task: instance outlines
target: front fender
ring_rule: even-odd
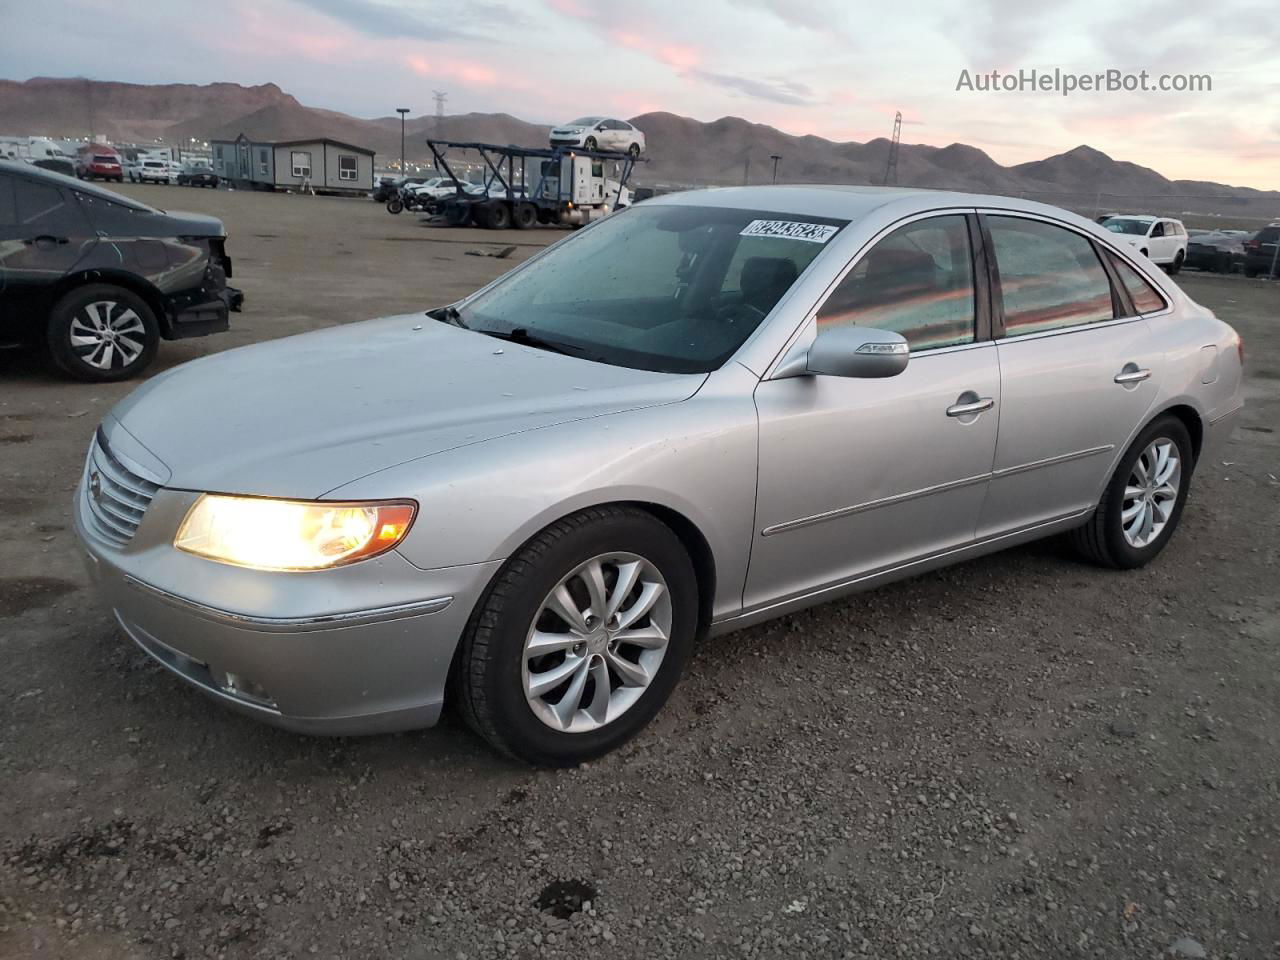
[[[698,529],[710,548],[717,573],[712,617],[728,616],[739,611],[751,546],[756,488],[757,424],[751,393],[757,378],[735,364],[711,377],[699,393],[682,402],[556,425],[452,450],[393,467],[330,491],[325,499],[387,499],[412,496],[421,506],[413,530],[399,549],[410,562],[424,570],[505,559],[540,530],[561,517],[590,506],[618,502],[651,503],[679,513]]]

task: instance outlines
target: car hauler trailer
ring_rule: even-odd
[[[454,181],[455,193],[436,200],[432,208],[451,225],[474,225],[496,229],[532,227],[540,223],[582,226],[630,203],[630,192],[626,185],[637,162],[644,162],[624,152],[587,151],[570,148],[531,148],[474,142],[427,140],[437,168]],[[484,162],[486,170],[482,191],[455,176],[445,154],[449,148],[475,150]],[[536,161],[536,177],[529,177],[529,161]],[[614,164],[613,176],[606,173],[607,164]]]

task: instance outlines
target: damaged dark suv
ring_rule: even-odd
[[[203,215],[162,211],[107,190],[25,164],[0,162],[0,344],[44,345],[57,369],[77,379],[96,382],[123,380],[139,374],[154,359],[160,341],[199,336],[229,330],[229,313],[240,309],[244,295],[226,283],[233,269],[225,248],[226,232],[220,220]]]

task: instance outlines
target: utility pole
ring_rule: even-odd
[[[773,154],[769,156],[773,162],[772,181],[775,185],[777,181],[778,162],[782,159],[781,155]]]
[[[884,185],[897,185],[898,159],[902,120],[902,113],[898,110],[896,113],[883,182]]]
[[[436,107],[437,128],[436,132],[438,136],[442,131],[442,123],[444,116],[444,107],[448,94],[444,91],[434,90],[433,95]]]
[[[400,114],[401,120],[401,138],[400,161],[400,172],[402,176],[406,176],[405,163],[405,115],[410,112],[410,108],[396,108],[396,112]]]
[[[87,110],[87,115],[89,126],[87,141],[93,143],[96,132],[96,120],[93,102],[92,86],[92,82],[88,77],[84,78]]]

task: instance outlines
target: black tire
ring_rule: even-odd
[[[633,160],[639,158],[641,153],[641,149],[638,143],[632,143],[627,151]]]
[[[1180,271],[1186,255],[1180,250],[1175,257],[1174,261],[1168,266],[1168,273],[1170,276],[1177,275]]]
[[[583,143],[583,149],[589,151],[596,151],[598,148],[598,140],[594,137],[587,137]]]
[[[590,508],[553,523],[530,540],[504,565],[473,612],[457,655],[450,691],[466,722],[497,750],[530,763],[549,766],[571,766],[604,755],[633,737],[656,715],[676,685],[692,647],[697,628],[698,586],[692,563],[676,533],[652,515],[636,508],[608,506]],[[570,733],[553,729],[536,716],[525,695],[522,674],[525,639],[543,600],[562,577],[589,558],[612,551],[624,551],[643,557],[657,567],[667,584],[672,602],[672,634],[664,657],[645,692],[615,720],[588,732]]]
[[[403,202],[398,198],[393,198],[387,201],[386,208],[389,213],[396,215],[400,214],[404,208]]]
[[[525,201],[516,204],[513,215],[513,225],[518,229],[528,229],[538,225],[538,209],[535,204]]]
[[[1151,422],[1138,436],[1120,461],[1104,492],[1096,510],[1085,525],[1072,531],[1069,536],[1075,549],[1087,560],[1098,565],[1118,569],[1130,569],[1143,566],[1159,555],[1177,527],[1186,501],[1195,465],[1192,442],[1183,421],[1171,415],[1164,415]],[[1124,492],[1135,464],[1150,444],[1159,438],[1171,440],[1177,448],[1181,467],[1179,487],[1169,518],[1160,534],[1143,547],[1134,547],[1124,536],[1121,517],[1125,501]]]
[[[504,230],[512,227],[512,212],[511,207],[506,201],[494,200],[485,205],[485,220],[484,225],[491,229]]]
[[[88,382],[112,382],[128,379],[137,375],[151,363],[157,351],[160,336],[157,320],[152,310],[141,297],[124,288],[108,284],[90,284],[73,289],[61,298],[52,309],[47,331],[47,343],[52,361],[59,370],[76,379]],[[140,332],[122,335],[131,348],[142,347],[133,360],[117,365],[108,360],[108,367],[95,366],[88,358],[98,355],[105,357],[105,352],[72,343],[72,323],[78,319],[83,323],[89,322],[88,306],[95,303],[116,304],[109,312],[112,318],[119,318],[127,310],[132,310],[142,325]],[[112,355],[119,360],[119,352],[112,347]]]

